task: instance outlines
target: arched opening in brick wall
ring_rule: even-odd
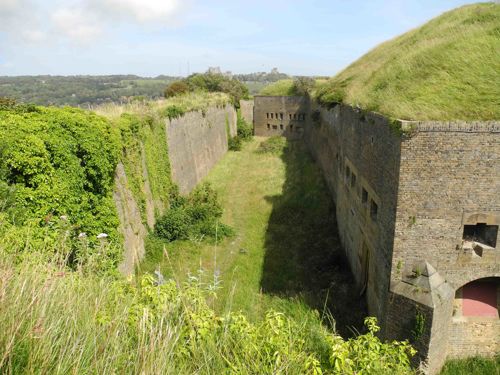
[[[456,290],[453,308],[453,314],[450,326],[449,355],[454,358],[477,356],[475,355],[486,356],[495,355],[500,347],[500,321],[499,317],[500,303],[500,277],[490,277],[475,280],[464,285]]]
[[[454,309],[454,317],[468,318],[470,317],[499,318],[499,310],[500,278],[484,278],[467,283],[456,291]]]

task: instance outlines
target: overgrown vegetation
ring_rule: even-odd
[[[136,284],[121,279],[103,278],[81,271],[70,272],[55,263],[39,266],[26,262],[17,267],[2,257],[0,265],[0,293],[3,307],[0,311],[0,372],[4,374],[27,374],[32,373],[55,374],[79,373],[94,374],[120,373],[175,374],[222,374],[227,373],[250,374],[320,374],[371,373],[398,374],[410,373],[409,358],[414,352],[406,342],[382,343],[375,335],[378,328],[373,317],[366,320],[368,333],[347,341],[323,327],[317,318],[311,316],[309,322],[293,320],[281,313],[269,309],[261,323],[252,323],[240,312],[215,313],[211,305],[217,295],[218,279],[208,279],[201,274],[195,275],[185,282],[146,275]],[[305,328],[307,323],[316,325],[314,338]]]
[[[261,90],[260,95],[279,96],[303,96],[307,95],[315,88],[316,82],[313,78],[307,77],[298,77],[294,79],[286,79],[275,82],[265,87]]]
[[[195,92],[199,91],[212,92],[217,92],[226,93],[231,99],[231,101],[235,107],[239,107],[239,101],[248,97],[249,94],[248,89],[241,81],[220,74],[204,73],[205,74],[196,73],[182,80],[173,82],[166,87],[165,92],[165,97],[169,98],[184,94],[188,92]]]
[[[483,358],[475,357],[466,359],[456,360],[451,360],[447,362],[441,372],[441,375],[498,375],[500,372],[500,355],[498,355],[494,358]]]
[[[330,80],[317,88],[315,95],[322,104],[330,105],[342,102],[385,114],[392,118],[423,120],[496,120],[500,118],[500,60],[498,54],[500,47],[500,4],[482,3],[465,6],[443,14],[424,25],[376,47]]]
[[[92,113],[70,108],[61,109],[12,104],[0,111],[0,205],[2,209],[0,213],[3,240],[11,243],[19,240],[17,248],[29,251],[48,244],[55,245],[58,240],[53,234],[60,231],[73,240],[74,246],[67,259],[74,264],[82,255],[81,240],[85,237],[86,251],[98,251],[102,241],[96,237],[102,232],[111,241],[118,241],[118,221],[112,197],[114,171],[119,157],[120,140],[118,132],[103,118]],[[112,253],[113,258],[118,254]]]
[[[191,238],[200,240],[206,237],[217,238],[223,238],[233,234],[233,230],[228,226],[220,222],[223,210],[216,193],[209,183],[203,183],[198,186],[186,197],[180,195],[176,192],[171,194],[170,205],[170,209],[162,216],[158,220],[155,226],[155,234],[168,241],[172,241]]]
[[[269,153],[279,155],[281,155],[287,142],[286,138],[284,137],[278,136],[274,136],[268,138],[259,145],[258,152],[263,153]]]
[[[237,113],[237,134],[235,137],[231,137],[228,133],[228,142],[229,150],[235,151],[239,151],[243,148],[244,142],[250,141],[253,137],[253,127],[250,123],[249,125],[242,116],[240,111],[238,108]]]

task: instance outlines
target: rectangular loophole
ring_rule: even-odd
[[[378,206],[372,199],[370,202],[370,216],[373,221],[377,221],[378,211]]]
[[[364,188],[362,188],[361,201],[364,205],[365,204],[368,202],[368,193],[366,189]]]

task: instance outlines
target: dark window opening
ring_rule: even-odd
[[[273,113],[270,113],[270,118],[273,119]]]
[[[280,119],[283,120],[283,113],[280,113]]]
[[[289,114],[289,118],[291,121],[292,117],[292,114]]]
[[[355,174],[353,173],[352,172],[351,179],[351,187],[354,188],[355,188],[356,184],[356,178],[357,178]]]
[[[270,124],[268,122],[267,127],[267,129],[270,130]]]
[[[290,131],[293,131],[293,125],[294,124],[290,125]]]
[[[464,225],[463,239],[467,241],[473,241],[481,243],[492,247],[496,247],[497,237],[499,225],[488,225],[485,223],[479,223],[475,225]]]
[[[371,219],[375,221],[377,220],[378,210],[378,205],[372,200],[371,199],[370,208],[370,215]]]
[[[269,113],[266,113],[267,118],[269,119]]]
[[[274,125],[272,126],[274,130],[277,130],[278,129],[277,125]]]
[[[362,191],[361,200],[363,204],[366,204],[368,200],[368,193],[366,189],[364,188],[362,188]]]
[[[278,113],[275,113],[276,117],[277,120],[279,118]]]
[[[284,126],[283,128],[283,124],[280,124],[280,129],[283,130]]]
[[[297,114],[294,114],[293,117],[294,120],[298,119],[297,118]]]

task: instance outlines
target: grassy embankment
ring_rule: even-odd
[[[376,111],[394,118],[413,120],[500,120],[500,4],[483,3],[465,6],[445,13],[420,27],[379,45],[316,90],[315,94],[319,101],[327,105],[342,102],[359,106],[364,109]]]

